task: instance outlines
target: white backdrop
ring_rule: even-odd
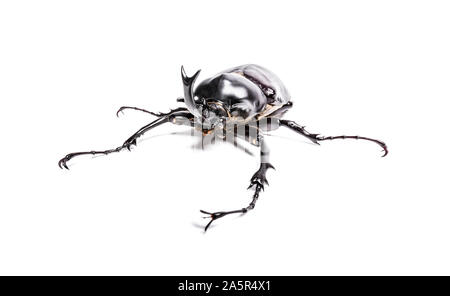
[[[0,274],[155,275],[346,275],[450,274],[450,207],[448,183],[449,154],[448,119],[450,92],[449,3],[440,1],[227,1],[2,1],[0,5],[0,85],[1,111]],[[179,69],[184,64],[189,74],[201,67],[200,80],[229,67],[253,62],[273,70],[286,83],[295,104],[286,117],[325,135],[353,134],[379,138],[387,142],[391,153],[384,159],[379,147],[371,143],[338,140],[316,146],[292,132],[280,129],[267,138],[276,171],[268,171],[269,185],[253,211],[244,216],[230,216],[217,221],[205,235],[199,208],[213,211],[238,209],[250,202],[252,192],[245,189],[258,166],[258,150],[250,147],[253,156],[230,145],[214,145],[201,152],[185,127],[166,125],[141,138],[134,150],[104,157],[83,157],[72,161],[69,172],[59,169],[56,162],[68,152],[116,147],[152,117],[132,110],[116,119],[115,112],[120,105],[133,105],[161,112],[180,105],[174,101],[183,94]]]

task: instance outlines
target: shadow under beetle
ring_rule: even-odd
[[[59,161],[59,167],[68,169],[67,162],[76,156],[87,155],[107,154],[127,149],[137,144],[137,139],[150,130],[165,123],[190,126],[199,131],[204,136],[212,134],[223,139],[240,137],[254,145],[260,147],[260,167],[252,177],[248,188],[254,188],[254,194],[251,202],[247,207],[232,211],[209,212],[201,210],[210,220],[205,227],[205,232],[213,221],[230,214],[245,213],[254,208],[260,193],[268,183],[266,177],[267,169],[274,168],[269,162],[269,150],[264,141],[263,132],[276,129],[280,126],[286,127],[302,135],[318,145],[320,141],[339,139],[360,139],[373,142],[382,147],[384,152],[383,157],[387,155],[388,149],[384,142],[372,138],[357,136],[323,136],[307,132],[304,127],[292,121],[281,119],[286,112],[293,106],[289,93],[278,77],[270,71],[258,65],[250,64],[231,68],[203,81],[194,90],[194,83],[200,73],[200,69],[191,77],[187,76],[182,66],[181,71],[184,93],[184,98],[177,99],[178,102],[184,102],[186,106],[177,108],[165,113],[157,113],[135,107],[123,106],[117,111],[117,115],[125,109],[132,109],[148,113],[158,118],[141,128],[125,141],[122,145],[110,150],[78,152],[68,154]]]

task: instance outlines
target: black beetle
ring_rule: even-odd
[[[224,140],[231,138],[241,137],[252,144],[260,147],[260,167],[252,177],[248,188],[254,187],[255,191],[251,202],[247,207],[232,211],[209,212],[200,210],[211,219],[205,227],[205,232],[213,221],[224,216],[235,213],[245,213],[254,208],[260,193],[264,188],[264,184],[268,184],[266,177],[266,171],[273,167],[269,162],[269,151],[264,141],[263,132],[273,130],[283,126],[293,130],[317,144],[321,141],[337,139],[359,139],[371,141],[381,146],[384,151],[383,158],[388,152],[386,143],[372,138],[357,136],[323,136],[307,132],[304,128],[293,121],[280,119],[293,105],[290,96],[286,88],[278,77],[270,71],[258,65],[250,64],[231,68],[203,81],[194,89],[194,83],[200,73],[200,69],[191,77],[187,76],[182,66],[181,71],[184,93],[184,98],[180,98],[176,101],[185,103],[186,107],[180,107],[165,113],[156,113],[136,107],[124,106],[117,111],[117,115],[125,109],[132,109],[142,111],[154,115],[157,119],[141,128],[130,137],[120,146],[111,150],[78,152],[68,154],[59,161],[59,167],[68,169],[67,162],[75,156],[91,154],[107,154],[120,151],[126,148],[130,150],[131,145],[136,145],[136,140],[146,132],[162,124],[170,122],[174,124],[191,126],[200,131],[203,136],[210,135],[217,136]]]

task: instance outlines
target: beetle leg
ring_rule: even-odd
[[[254,209],[255,206],[260,194],[261,190],[264,190],[264,186],[261,182],[252,180],[250,185],[249,188],[251,188],[254,184],[255,186],[255,190],[251,203],[246,207],[238,210],[213,212],[213,213],[202,210],[200,210],[201,213],[209,215],[209,216],[203,218],[209,218],[211,219],[205,227],[205,232],[207,231],[212,222],[227,215],[232,214],[240,213],[244,214],[250,210]]]
[[[386,156],[388,153],[388,149],[386,144],[382,141],[371,138],[360,136],[347,136],[343,135],[339,136],[321,136],[318,134],[313,134],[306,131],[304,126],[299,125],[293,121],[287,120],[279,120],[279,124],[289,128],[306,137],[313,142],[317,144],[321,141],[339,139],[360,139],[370,141],[375,143],[382,147],[384,153],[382,157]]]
[[[281,118],[287,111],[293,107],[293,103],[292,102],[288,102],[280,107],[280,108],[273,112],[268,115],[268,116],[277,118]]]
[[[176,112],[185,111],[187,111],[187,108],[183,107],[179,107],[175,109],[173,109],[166,113],[161,112],[157,112],[157,113],[140,108],[136,107],[128,106],[121,106],[116,113],[116,116],[119,117],[119,113],[122,112],[124,111],[122,110],[130,109],[144,112],[152,115],[157,117],[161,117],[166,116],[172,114]]]
[[[260,193],[262,189],[264,192],[264,184],[268,184],[266,177],[266,173],[269,168],[275,169],[268,161],[269,159],[269,150],[263,139],[262,135],[258,135],[261,149],[260,152],[260,167],[256,173],[252,177],[250,181],[250,185],[248,189],[254,187],[255,191],[253,195],[252,200],[248,206],[244,208],[237,210],[230,211],[208,212],[200,209],[200,212],[209,216],[205,217],[211,219],[205,227],[206,232],[212,222],[227,215],[232,214],[240,213],[245,214],[250,210],[254,209]]]
[[[69,169],[66,163],[72,159],[72,158],[83,155],[96,155],[100,154],[107,155],[111,153],[123,151],[121,150],[126,149],[130,150],[131,145],[136,145],[138,138],[150,130],[156,127],[165,123],[170,122],[176,124],[183,124],[192,125],[193,119],[193,115],[188,112],[173,112],[172,114],[161,117],[146,125],[140,129],[125,141],[122,145],[112,149],[100,151],[90,151],[69,153],[60,160],[59,160],[58,164],[61,169],[64,168]]]

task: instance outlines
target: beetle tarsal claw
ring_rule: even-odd
[[[244,209],[232,211],[225,211],[215,212],[211,213],[203,210],[200,210],[201,213],[208,215],[207,217],[202,217],[205,219],[211,219],[205,227],[204,229],[205,233],[209,227],[212,223],[214,221],[225,216],[231,214],[240,213],[244,213],[248,210],[244,208]]]
[[[72,158],[71,154],[69,154],[67,155],[61,159],[58,163],[58,165],[61,169],[65,168],[65,169],[69,170],[69,167],[67,165],[67,161],[68,161]]]
[[[226,215],[228,213],[224,212],[216,212],[212,213],[202,210],[199,211],[202,213],[208,215],[208,216],[202,218],[207,219],[211,219],[205,227],[204,229],[205,233],[209,227],[212,223],[213,221]]]
[[[207,219],[209,218],[213,220],[220,218],[226,215],[228,213],[226,212],[216,212],[212,213],[202,210],[199,211],[204,214],[208,215],[210,216],[204,217],[202,218]]]
[[[130,152],[131,150],[132,145],[137,146],[137,137],[133,137],[127,140],[123,143],[122,147],[128,149]]]
[[[209,217],[203,217],[204,219],[207,218],[211,218],[211,217],[213,214],[209,212],[202,210],[199,211],[204,214],[209,215]]]

